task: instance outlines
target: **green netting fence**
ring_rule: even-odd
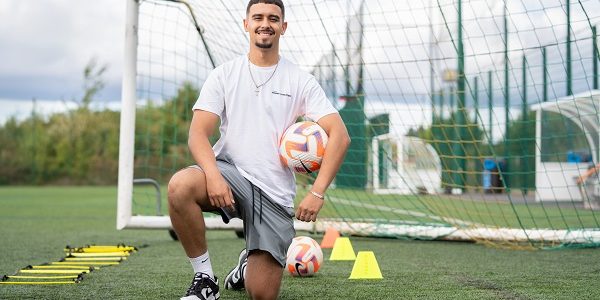
[[[281,54],[315,75],[347,125],[352,141],[345,161],[327,196],[327,202],[320,216],[323,226],[336,226],[356,234],[427,239],[467,239],[498,245],[541,248],[569,245],[594,246],[600,241],[600,182],[596,173],[600,145],[598,48],[596,27],[600,22],[600,2],[593,0],[571,1],[506,1],[307,0],[285,1],[288,29],[281,42]],[[193,163],[187,148],[187,135],[192,106],[208,73],[216,66],[247,52],[248,38],[242,26],[247,1],[181,1],[147,0],[139,2],[137,65],[137,97],[134,178],[154,178],[163,189],[174,171]],[[166,214],[165,205],[157,212],[153,191],[141,186],[134,187],[134,214]],[[298,198],[305,195],[314,177],[298,177]]]

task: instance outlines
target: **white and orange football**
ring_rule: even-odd
[[[282,163],[294,171],[300,173],[311,173],[319,170],[328,140],[326,132],[317,123],[309,121],[301,121],[292,125],[285,131],[280,140],[279,152]]]
[[[312,238],[305,236],[298,236],[293,239],[292,242],[287,251],[286,268],[290,274],[290,275],[303,277],[312,276],[319,270],[323,263],[323,253],[318,243]]]

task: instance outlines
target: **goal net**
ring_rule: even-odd
[[[331,226],[346,234],[417,239],[469,240],[500,246],[538,248],[559,247],[567,245],[594,246],[600,242],[600,183],[598,179],[600,144],[598,52],[596,26],[600,21],[600,2],[592,0],[552,2],[524,1],[444,0],[415,1],[401,0],[308,0],[285,1],[288,29],[281,41],[281,54],[315,76],[345,122],[352,139],[347,156],[326,197],[326,203],[316,223],[295,222],[297,229],[320,232]],[[247,1],[151,0],[127,0],[126,42],[121,121],[117,228],[171,228],[166,205],[166,186],[171,175],[194,162],[186,145],[192,106],[206,78],[213,68],[248,51],[248,38],[243,26]],[[315,177],[297,175],[297,201],[306,195]],[[214,228],[241,228],[241,221],[223,225],[220,219],[207,214],[207,226]]]

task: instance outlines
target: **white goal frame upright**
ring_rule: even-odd
[[[118,193],[117,212],[117,229],[132,228],[144,223],[139,220],[132,220],[132,204],[133,182],[135,122],[135,108],[137,96],[136,93],[137,48],[138,34],[137,28],[138,18],[138,2],[134,0],[127,0],[126,7],[126,19],[124,56],[124,65],[122,83],[119,147]]]
[[[139,0],[127,0],[126,9],[126,22],[124,56],[124,66],[122,82],[122,94],[120,124],[119,155],[117,219],[116,229],[171,229],[172,225],[169,216],[132,215],[132,211],[134,174],[135,128],[137,93],[137,57]],[[229,224],[225,224],[218,216],[214,218],[206,218],[207,228],[239,229],[243,226],[241,220],[234,219]]]

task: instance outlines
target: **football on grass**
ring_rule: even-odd
[[[287,253],[286,268],[292,276],[301,276],[301,277],[314,275],[322,265],[323,261],[323,253],[318,243],[312,238],[305,236],[298,236],[293,239],[291,244],[288,249]]]

